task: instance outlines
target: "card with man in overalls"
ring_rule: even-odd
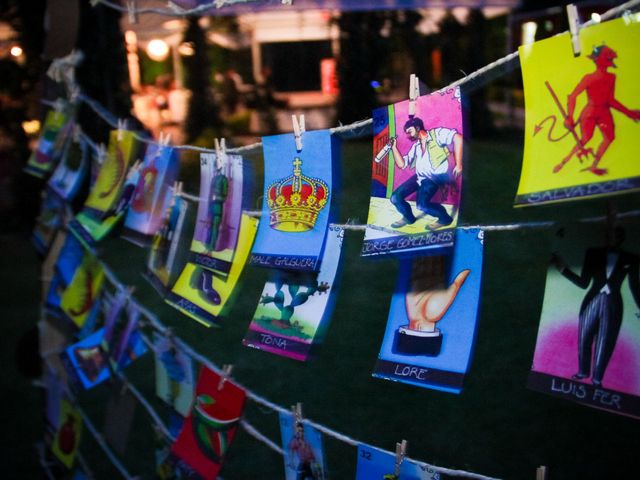
[[[368,219],[362,254],[367,256],[425,250],[441,253],[452,248],[461,195],[463,142],[463,121],[460,88],[453,88],[373,110],[373,130],[372,185]]]

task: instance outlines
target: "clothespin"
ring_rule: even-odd
[[[296,115],[292,115],[293,130],[295,139],[296,149],[299,153],[302,149],[302,135],[305,131],[305,120],[304,115],[300,115],[299,120]]]
[[[126,119],[118,119],[117,122],[117,141],[120,142],[123,140],[123,136],[124,132],[126,129]]]
[[[59,99],[56,99],[53,106],[54,110],[58,113],[62,113],[65,109],[66,105],[65,101],[61,98],[57,98]]]
[[[401,464],[406,456],[407,444],[407,440],[403,440],[399,443],[396,443],[395,460],[395,473],[396,477],[399,477],[400,473]]]
[[[225,382],[231,377],[231,373],[233,369],[233,365],[229,364],[223,366],[222,372],[220,376],[220,380],[218,384],[218,391],[222,390],[223,387]]]
[[[225,138],[220,139],[216,138],[214,140],[214,147],[216,152],[216,156],[218,160],[224,165],[228,164],[227,163],[226,142]]]
[[[547,467],[545,466],[539,466],[536,470],[536,480],[546,480],[547,478]]]
[[[128,19],[129,23],[132,24],[137,24],[138,22],[137,4],[137,0],[127,0],[126,5],[127,5]]]
[[[103,164],[104,160],[106,157],[106,149],[104,144],[100,143],[97,148],[96,153],[96,158],[98,162],[99,165]]]
[[[568,18],[569,27],[571,38],[573,52],[575,57],[580,56],[581,50],[579,36],[580,25],[579,16],[577,8],[575,4],[568,4],[566,7]]]
[[[409,106],[408,113],[410,117],[414,116],[416,112],[416,101],[420,94],[419,79],[415,74],[411,74],[410,78],[409,95]]]
[[[79,100],[80,94],[80,88],[78,85],[74,84],[75,85],[70,85],[68,89],[69,102],[72,104],[77,104]]]
[[[640,17],[636,14],[635,15],[629,10],[625,10],[621,17],[623,20],[626,26],[638,21]]]
[[[302,421],[302,417],[303,419],[302,412],[302,404],[301,402],[297,402],[295,406],[291,406],[291,410],[294,417],[294,422],[295,424],[303,422]]]
[[[158,144],[159,146],[163,147],[167,147],[169,144],[171,140],[171,136],[170,132],[165,134],[162,130],[159,135]]]
[[[123,293],[127,302],[130,302],[132,298],[135,291],[136,291],[136,287],[134,286],[126,286],[128,287],[124,288]]]

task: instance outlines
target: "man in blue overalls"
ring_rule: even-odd
[[[396,137],[390,138],[389,143],[393,152],[396,165],[402,169],[410,167],[415,169],[415,174],[401,185],[392,193],[390,200],[403,217],[391,225],[395,229],[415,222],[416,218],[406,198],[413,193],[417,191],[416,204],[417,208],[427,214],[437,218],[437,222],[427,226],[428,229],[435,229],[446,226],[452,223],[453,219],[442,205],[431,201],[440,187],[452,182],[462,174],[462,136],[456,130],[442,127],[426,130],[423,121],[417,117],[412,117],[405,123],[404,130],[410,140],[414,142],[406,155],[402,155],[398,149]],[[452,151],[455,164],[449,173],[449,156]]]

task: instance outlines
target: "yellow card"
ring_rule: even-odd
[[[138,143],[134,133],[130,131],[123,131],[111,130],[110,135],[108,150],[101,168],[95,183],[85,203],[85,208],[104,213],[114,206],[120,196],[121,190],[127,176],[128,167],[136,153]],[[120,134],[122,139],[117,138]]]
[[[236,252],[233,259],[228,276],[224,278],[216,275],[212,272],[190,262],[186,264],[166,301],[190,317],[206,326],[215,325],[225,309],[229,307],[229,302],[248,257],[256,235],[258,223],[258,219],[242,214],[240,228]]]
[[[51,449],[55,456],[68,468],[72,468],[79,445],[82,429],[82,419],[80,415],[67,400],[61,400],[60,413],[58,425],[52,445]]]
[[[64,313],[80,328],[85,324],[95,304],[104,279],[104,271],[101,264],[95,256],[86,252],[82,262],[76,271],[69,285],[62,295],[60,306]]]
[[[522,67],[526,107],[525,144],[520,182],[515,202],[516,206],[557,202],[616,194],[640,189],[640,164],[636,157],[640,141],[640,65],[637,60],[640,53],[640,22],[617,19],[580,30],[581,56],[574,57],[569,33],[521,47],[519,51]]]

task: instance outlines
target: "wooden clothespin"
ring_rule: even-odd
[[[161,147],[167,147],[170,143],[171,139],[171,135],[172,134],[161,131],[159,135],[158,144]]]
[[[71,85],[68,90],[69,102],[74,105],[78,103],[80,95],[80,87],[77,85]]]
[[[96,158],[98,162],[99,165],[103,164],[104,160],[106,157],[106,149],[104,144],[100,143],[97,148],[96,153]]]
[[[547,480],[547,467],[545,466],[539,466],[536,470],[536,480]]]
[[[222,390],[223,387],[225,382],[230,379],[233,368],[233,365],[229,364],[223,366],[222,372],[220,376],[220,380],[218,384],[218,391]]]
[[[219,139],[215,137],[214,142],[214,146],[216,153],[216,157],[218,161],[219,161],[221,165],[226,165],[227,163],[226,143],[226,139],[224,138]]]
[[[305,131],[305,119],[304,115],[300,115],[299,118],[295,115],[292,115],[293,130],[295,139],[296,149],[299,153],[303,148],[302,143],[302,135]]]
[[[73,127],[72,133],[73,141],[78,144],[81,140],[81,135],[82,131],[80,125],[76,122]]]
[[[66,102],[61,98],[57,98],[59,99],[56,99],[53,105],[54,110],[58,113],[62,113],[65,110],[66,106]]]
[[[581,52],[580,40],[579,39],[580,23],[578,11],[576,4],[568,4],[566,7],[568,18],[569,27],[573,52],[575,57],[579,56]]]
[[[123,136],[124,132],[126,129],[126,119],[118,119],[117,122],[117,141],[120,142],[123,140]]]
[[[132,181],[134,177],[138,172],[140,169],[142,165],[141,159],[137,159],[134,163],[129,169],[127,173],[126,182],[128,182]]]
[[[302,417],[303,419],[302,412],[302,404],[301,402],[297,402],[295,406],[291,406],[291,410],[294,417],[294,422],[295,424],[303,422],[302,421]]]
[[[407,444],[407,440],[403,440],[399,443],[396,443],[395,470],[395,475],[399,478],[400,473],[401,465],[404,460],[406,456]]]
[[[623,20],[625,24],[625,26],[628,26],[633,23],[640,21],[640,14],[631,12],[630,10],[625,10],[621,17],[622,17]]]
[[[415,74],[411,74],[410,78],[409,95],[409,106],[408,113],[410,117],[414,116],[416,112],[416,108],[417,98],[419,97],[420,93],[419,79]]]
[[[127,8],[128,20],[130,24],[136,24],[138,23],[137,0],[127,0],[126,4]]]

